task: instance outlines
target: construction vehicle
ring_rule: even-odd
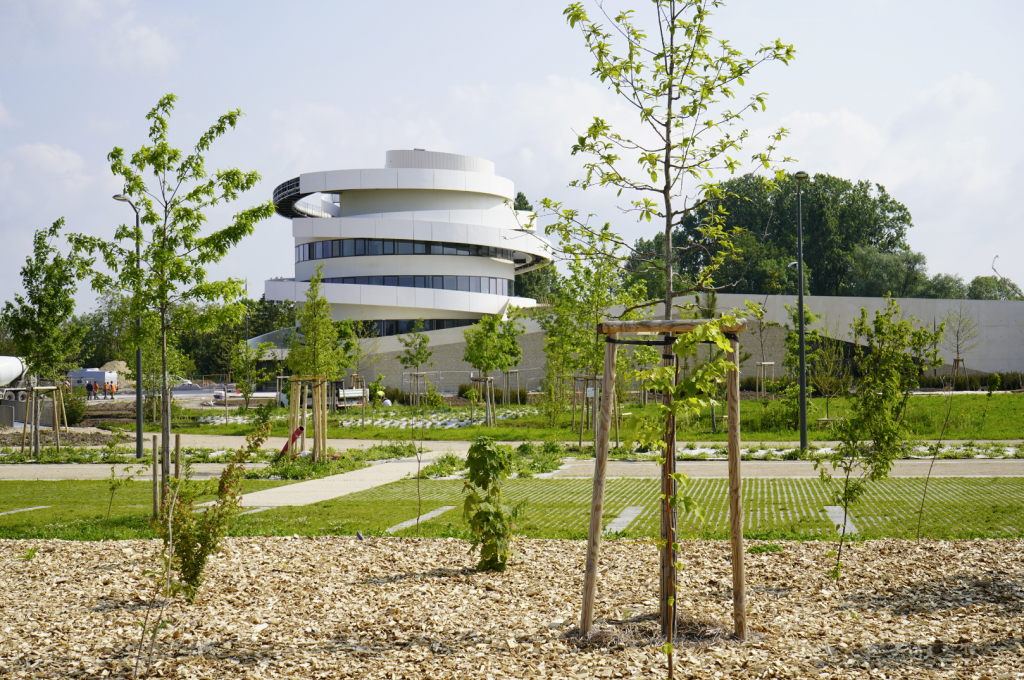
[[[27,367],[22,358],[6,356],[0,356],[0,400],[26,401],[27,395],[26,389],[30,383]]]

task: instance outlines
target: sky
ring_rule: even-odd
[[[600,188],[584,191],[566,186],[582,174],[582,159],[569,154],[576,135],[597,115],[627,133],[637,125],[634,114],[589,72],[593,62],[578,30],[570,29],[561,13],[565,3],[539,0],[456,2],[238,1],[157,3],[129,0],[0,0],[0,301],[21,290],[19,270],[31,249],[32,233],[65,216],[68,230],[110,238],[118,224],[134,218],[129,206],[110,200],[121,188],[105,157],[116,146],[133,152],[146,142],[146,114],[166,92],[180,97],[169,127],[172,145],[188,150],[219,115],[236,108],[245,112],[237,129],[217,141],[207,157],[207,167],[257,170],[263,181],[236,202],[210,211],[210,227],[226,224],[236,210],[267,200],[277,184],[307,171],[382,167],[388,149],[423,148],[488,158],[532,200],[550,197],[612,226],[630,240],[653,235],[653,228],[616,209],[625,201]],[[717,9],[711,23],[716,35],[747,54],[777,38],[796,47],[795,61],[762,65],[747,80],[747,90],[768,92],[768,109],[746,118],[749,157],[778,126],[791,130],[778,151],[799,161],[782,167],[880,183],[912,212],[909,246],[926,254],[930,273],[957,273],[966,280],[991,273],[993,257],[1001,274],[1024,283],[1024,211],[1016,189],[1024,184],[1024,138],[1019,121],[1024,99],[1019,67],[1023,54],[1024,3],[991,1],[856,0],[812,3],[737,0]],[[261,295],[265,279],[294,275],[289,220],[274,215],[211,270],[211,276],[247,279],[252,297]],[[650,3],[607,0],[608,14],[632,6],[644,22]],[[96,296],[85,284],[77,296],[80,313],[92,308]],[[584,3],[593,18],[602,16],[595,2]]]

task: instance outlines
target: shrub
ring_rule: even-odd
[[[741,378],[740,383],[740,387],[741,391],[757,391],[757,379],[754,375],[749,377]]]
[[[86,412],[86,402],[84,397],[74,395],[66,393],[64,395],[64,408],[68,426],[74,426],[80,423],[84,419]]]
[[[159,520],[154,520],[154,530],[164,544],[164,551],[160,559],[165,570],[178,573],[173,590],[182,593],[189,602],[194,602],[203,581],[203,574],[210,555],[217,553],[233,518],[238,513],[243,473],[242,463],[257,452],[269,434],[269,425],[258,425],[247,439],[246,446],[239,450],[223,471],[217,485],[217,500],[203,512],[196,512],[195,500],[209,490],[207,484],[193,481],[189,472],[183,480],[171,479],[169,489],[162,506]]]
[[[440,477],[449,477],[466,468],[466,461],[450,452],[446,452],[439,457],[433,462],[422,469],[419,474],[419,479],[430,479]]]
[[[464,505],[464,515],[473,533],[471,553],[480,548],[480,560],[476,568],[481,571],[504,571],[511,556],[512,533],[515,528],[515,522],[526,503],[521,502],[513,507],[505,503],[502,491],[502,484],[513,472],[513,452],[511,446],[496,444],[488,437],[480,437],[471,445],[466,462],[468,476],[463,488],[468,492]]]

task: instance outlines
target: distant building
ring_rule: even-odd
[[[265,281],[266,299],[303,302],[308,282],[322,264],[324,297],[330,302],[334,319],[352,318],[376,322],[379,337],[409,332],[417,320],[423,319],[426,331],[468,326],[486,314],[501,314],[507,306],[534,307],[535,300],[515,296],[514,276],[544,265],[550,259],[548,243],[527,225],[532,214],[512,210],[515,195],[513,181],[495,175],[493,162],[473,157],[415,149],[387,151],[384,169],[354,169],[306,173],[278,185],[272,196],[278,213],[291,220],[294,239],[295,278]]]

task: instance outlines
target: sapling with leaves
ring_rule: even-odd
[[[271,378],[273,374],[271,367],[265,365],[273,356],[274,344],[269,342],[259,343],[254,347],[245,339],[235,345],[232,357],[232,368],[238,389],[242,395],[246,410],[249,409],[251,399],[259,386]]]
[[[886,306],[870,319],[865,307],[851,325],[854,349],[853,361],[859,378],[847,417],[836,425],[839,443],[830,453],[815,461],[822,480],[835,493],[835,503],[843,508],[843,525],[837,526],[840,536],[835,565],[830,574],[838,580],[841,576],[842,555],[849,509],[862,497],[870,483],[886,478],[895,462],[911,452],[905,420],[909,396],[919,385],[921,371],[943,365],[936,346],[941,339],[942,329],[935,331],[919,326],[916,319],[902,317],[900,307],[894,299],[886,297]]]
[[[502,488],[503,482],[514,472],[514,453],[511,446],[494,443],[489,437],[478,437],[470,447],[466,461],[467,472],[464,487],[467,494],[464,504],[463,512],[473,534],[470,553],[480,549],[479,571],[505,571],[512,554],[512,534],[516,527],[515,523],[527,503],[522,501],[512,507],[505,502]]]
[[[404,349],[398,356],[398,360],[406,370],[415,369],[420,374],[423,365],[433,366],[435,362],[431,360],[433,353],[429,346],[430,338],[422,332],[424,327],[423,320],[419,319],[414,325],[410,333],[405,336],[399,335],[398,338]],[[417,470],[417,489],[418,511],[416,521],[417,535],[419,535],[419,524],[422,513],[421,478],[422,455],[424,449],[422,441],[421,446],[416,448]],[[417,405],[421,405],[419,391],[416,391]],[[413,434],[415,430],[411,429],[409,433]],[[418,379],[415,384],[419,385]]]
[[[131,318],[152,314],[156,319],[160,350],[161,439],[163,451],[171,449],[171,376],[168,363],[168,337],[184,328],[207,329],[238,320],[244,315],[242,280],[211,281],[206,268],[223,260],[234,246],[254,231],[255,225],[274,214],[274,204],[270,200],[235,213],[227,225],[206,233],[208,210],[233,201],[257,185],[261,178],[257,172],[230,168],[207,173],[204,154],[209,152],[214,142],[236,126],[243,113],[235,109],[223,115],[199,137],[191,153],[186,154],[169,143],[169,119],[178,96],[167,93],[145,117],[150,122],[149,141],[129,156],[118,146],[107,155],[114,175],[124,180],[123,196],[132,202],[141,223],[120,224],[112,240],[78,234],[69,238],[79,252],[99,253],[110,275],[96,270],[92,271],[92,287],[99,292],[116,289],[131,293],[124,298]],[[133,326],[127,329],[135,346],[143,340]],[[141,247],[141,257],[136,257],[136,246]]]
[[[822,326],[807,333],[807,338],[815,349],[807,355],[808,380],[818,394],[825,399],[825,419],[830,419],[830,406],[832,401],[848,394],[852,380],[849,363],[846,359],[846,343],[838,338],[838,325],[831,325],[826,316]]]

